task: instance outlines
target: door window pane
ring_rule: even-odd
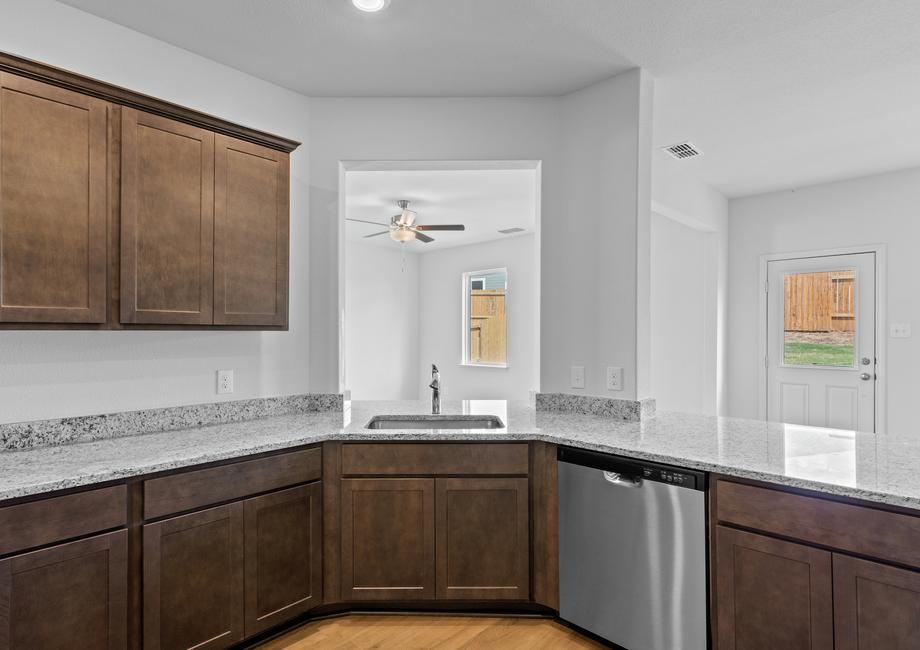
[[[856,273],[854,269],[844,269],[836,271],[784,274],[784,365],[851,367],[855,366],[856,294]]]
[[[477,365],[495,365],[504,366],[507,362],[507,333],[506,322],[507,272],[506,268],[481,272],[473,272],[464,274],[465,295],[467,320],[465,326],[467,339],[465,363]]]

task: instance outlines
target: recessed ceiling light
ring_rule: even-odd
[[[376,12],[385,8],[389,4],[390,0],[352,0],[352,4],[358,9],[365,12]]]

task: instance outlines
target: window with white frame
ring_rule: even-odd
[[[507,367],[507,319],[508,275],[506,267],[465,273],[462,275],[463,293],[463,364],[470,365],[500,367]]]

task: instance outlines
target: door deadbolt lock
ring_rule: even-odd
[[[871,359],[868,357],[862,357],[861,360],[861,364],[866,366],[871,364]]]

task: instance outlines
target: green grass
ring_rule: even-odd
[[[829,344],[798,342],[786,342],[784,346],[784,362],[789,365],[848,366],[852,366],[854,358],[854,346],[850,344]]]

